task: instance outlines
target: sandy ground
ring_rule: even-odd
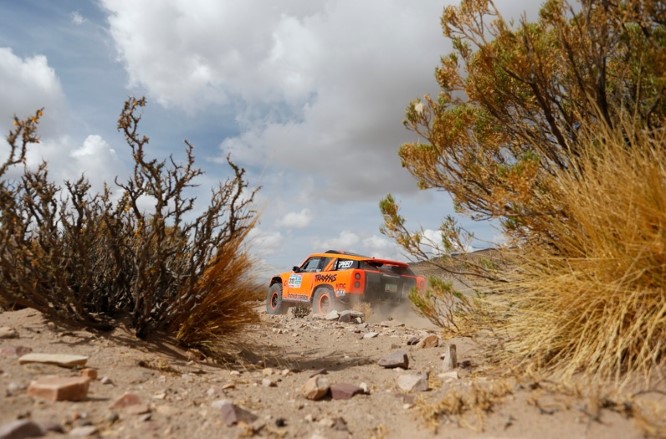
[[[459,379],[439,376],[444,371],[441,357],[448,345],[426,348],[407,344],[409,340],[437,333],[436,329],[407,309],[387,313],[369,312],[365,324],[347,323],[287,315],[271,316],[261,313],[261,323],[248,329],[247,347],[254,355],[249,364],[221,367],[192,359],[168,342],[148,344],[138,340],[122,328],[107,334],[57,327],[32,309],[0,313],[0,326],[15,328],[19,337],[0,340],[0,348],[23,346],[42,353],[80,354],[90,357],[86,366],[97,369],[100,377],[91,383],[87,399],[80,402],[49,402],[28,396],[26,390],[31,381],[43,375],[78,375],[79,371],[44,364],[19,364],[18,356],[5,353],[0,358],[0,427],[18,419],[31,419],[44,425],[50,424],[65,433],[48,432],[48,438],[86,431],[95,437],[143,438],[147,437],[200,438],[207,437],[374,438],[504,438],[640,438],[644,434],[633,418],[592,401],[555,391],[545,382],[517,382],[483,372],[484,362],[468,339],[448,340],[457,346],[458,360],[469,367],[457,368]],[[300,389],[312,374],[323,369],[329,383],[346,383],[367,387],[368,392],[345,400],[307,400]],[[227,399],[257,416],[253,423],[226,426],[214,401]],[[398,389],[397,379],[401,374],[429,373],[429,390],[408,392]],[[463,415],[433,415],[448,406],[446,400],[457,394],[477,394],[477,404],[458,408]],[[136,394],[148,408],[137,415],[126,409],[111,409],[113,402],[127,391]],[[399,349],[408,353],[409,370],[385,369],[377,361]],[[369,332],[377,332],[375,338],[363,338]]]

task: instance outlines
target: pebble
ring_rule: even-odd
[[[409,361],[407,353],[403,351],[395,351],[379,360],[378,364],[385,368],[399,368],[408,369]]]

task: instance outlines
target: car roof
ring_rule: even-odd
[[[348,259],[360,261],[368,261],[377,263],[381,264],[401,266],[408,266],[408,264],[404,262],[388,259],[378,258],[361,255],[356,253],[343,251],[333,250],[329,250],[322,253],[313,253],[308,257],[335,257]]]

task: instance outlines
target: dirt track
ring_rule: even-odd
[[[446,351],[446,346],[425,348],[407,343],[437,332],[425,321],[407,310],[394,311],[392,316],[371,312],[365,324],[336,322],[306,317],[260,315],[262,323],[251,328],[246,346],[251,363],[247,366],[220,367],[188,359],[188,355],[168,343],[148,344],[139,341],[120,328],[105,336],[82,330],[72,331],[50,325],[34,310],[0,313],[2,325],[16,329],[18,338],[0,340],[1,347],[24,346],[35,352],[78,354],[89,356],[88,366],[98,370],[99,378],[91,383],[88,399],[80,402],[48,402],[28,396],[25,389],[36,377],[50,374],[76,375],[80,372],[49,365],[31,364],[19,365],[17,356],[4,352],[0,359],[2,396],[0,426],[20,418],[27,418],[57,427],[64,432],[89,432],[98,437],[238,437],[244,435],[260,437],[366,438],[441,437],[461,438],[480,437],[613,437],[622,438],[641,437],[641,433],[630,420],[614,411],[601,408],[591,414],[591,403],[551,391],[542,383],[518,383],[488,375],[470,340],[449,340],[457,345],[458,360],[469,367],[457,369],[459,379],[439,375],[443,372],[441,355]],[[345,400],[326,398],[320,401],[307,400],[301,393],[301,388],[313,373],[321,371],[330,384],[346,383],[367,387],[368,392]],[[461,416],[439,416],[438,429],[427,418],[437,403],[456,395],[471,395],[472,389],[477,397],[485,395],[486,401],[472,407]],[[226,426],[217,405],[221,399],[227,399],[257,416],[249,425]],[[429,390],[424,392],[399,390],[397,380],[401,374],[429,373]],[[383,368],[376,363],[398,349],[405,351],[409,359],[408,370]],[[111,404],[127,391],[137,395],[147,410],[112,409]],[[363,338],[372,331],[378,334],[372,338]],[[52,432],[48,436],[62,436]]]

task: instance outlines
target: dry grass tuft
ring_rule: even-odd
[[[494,382],[482,383],[474,382],[470,387],[464,390],[451,390],[439,401],[433,404],[421,399],[417,400],[417,407],[427,426],[435,432],[438,427],[442,417],[461,426],[477,431],[483,431],[485,415],[491,412],[496,405],[512,392],[511,386],[506,381],[492,381]]]
[[[547,236],[521,250],[522,263],[515,280],[518,294],[511,294],[506,309],[506,323],[502,326],[506,339],[502,351],[508,361],[519,359],[526,370],[548,370],[566,377],[582,372],[599,382],[612,381],[620,385],[637,373],[646,379],[661,372],[666,348],[666,132],[647,134],[629,130],[626,126],[613,132],[608,131],[588,140],[588,147],[573,170],[551,179],[548,202],[563,211],[563,219],[550,220]]]
[[[172,325],[177,340],[184,345],[201,349],[206,355],[218,358],[229,355],[237,340],[235,336],[248,324],[258,322],[258,315],[253,307],[256,303],[257,292],[262,290],[252,276],[253,262],[243,244],[245,237],[243,233],[227,243],[219,250],[199,280],[195,288],[195,296],[203,298],[195,303],[189,313],[180,313]]]

